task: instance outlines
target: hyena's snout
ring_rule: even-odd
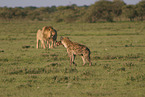
[[[62,45],[61,41],[57,41],[59,42],[56,42],[56,46]]]

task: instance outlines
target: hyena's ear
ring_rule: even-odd
[[[64,38],[61,36],[60,39],[61,40]]]

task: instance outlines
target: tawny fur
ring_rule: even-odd
[[[49,26],[44,26],[42,29],[43,37],[47,42],[47,46],[49,43],[49,48],[53,48],[55,46],[57,38],[57,32],[53,27]],[[50,43],[51,41],[51,45],[50,47]]]
[[[89,48],[84,45],[74,42],[73,42],[68,38],[66,37],[62,38],[61,36],[61,41],[60,41],[55,44],[59,45],[63,45],[66,49],[67,47],[67,51],[69,58],[70,56],[70,65],[73,63],[75,66],[76,64],[74,61],[76,55],[80,55],[81,56],[83,61],[83,65],[87,64],[86,63],[85,59],[86,60],[88,61],[90,66],[91,66],[91,62],[90,55],[91,52],[90,52]]]
[[[37,37],[37,41],[36,48],[39,48],[39,39],[41,43],[41,47],[45,48],[45,46],[43,36],[42,31],[39,29],[37,32],[36,39]]]

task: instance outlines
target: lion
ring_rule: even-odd
[[[57,31],[51,26],[45,26],[42,28],[43,38],[43,39],[47,41],[47,46],[49,43],[49,48],[54,48],[52,47],[56,46],[57,35]],[[51,45],[50,47],[50,43],[51,41]]]

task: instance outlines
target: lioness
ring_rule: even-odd
[[[39,39],[41,42],[41,47],[45,48],[45,46],[43,36],[41,29],[40,28],[37,32],[36,39],[37,37],[37,41],[36,48],[40,47],[39,46]]]

